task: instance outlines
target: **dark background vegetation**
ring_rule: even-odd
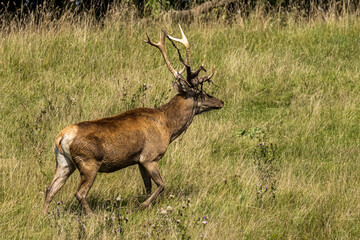
[[[319,9],[325,12],[331,6],[335,6],[340,12],[344,9],[358,9],[359,1],[339,0],[217,0],[210,1],[202,0],[188,0],[184,1],[176,0],[151,0],[147,1],[135,0],[52,0],[48,1],[44,0],[0,0],[0,14],[8,14],[12,16],[20,17],[29,13],[44,11],[51,12],[53,17],[58,18],[65,12],[72,11],[75,13],[90,13],[94,15],[100,20],[108,11],[115,7],[122,6],[125,4],[133,6],[136,12],[139,17],[144,17],[166,11],[186,11],[190,9],[201,9],[205,11],[210,11],[216,7],[224,8],[231,12],[241,12],[245,14],[257,6],[262,5],[267,10],[283,10],[290,11],[295,8],[304,10],[309,14],[312,9]]]

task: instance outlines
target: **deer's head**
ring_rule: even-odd
[[[190,61],[190,46],[188,41],[181,27],[179,25],[182,36],[182,38],[180,39],[170,36],[162,29],[163,35],[160,32],[160,40],[157,44],[151,41],[147,34],[147,39],[145,42],[159,49],[162,55],[169,70],[173,75],[175,79],[173,82],[173,88],[177,91],[179,95],[186,99],[190,99],[194,102],[195,114],[198,114],[216,109],[220,109],[224,106],[224,102],[221,100],[206,93],[203,89],[203,85],[205,82],[212,83],[211,79],[215,72],[215,67],[213,66],[211,74],[199,77],[199,73],[202,71],[207,72],[204,66],[205,60],[205,56],[203,62],[199,68],[195,70],[191,70]],[[165,38],[169,39],[172,44],[176,49],[178,53],[180,62],[185,66],[179,71],[176,71],[171,64],[166,52],[165,43]],[[178,42],[184,45],[186,50],[186,62],[182,57],[179,49],[174,42],[174,41]],[[186,70],[186,78],[182,75]]]

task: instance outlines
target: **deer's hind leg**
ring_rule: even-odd
[[[46,214],[50,203],[56,194],[61,188],[64,184],[68,178],[74,171],[76,168],[73,162],[67,157],[59,152],[57,148],[55,149],[56,161],[56,167],[55,174],[51,183],[48,187],[47,186],[45,200],[43,208],[43,214]]]
[[[75,195],[75,196],[82,205],[88,215],[92,215],[92,211],[86,199],[86,197],[90,189],[94,182],[100,166],[96,160],[86,160],[88,161],[83,161],[83,163],[79,165],[78,165],[80,173],[81,178],[79,186]]]

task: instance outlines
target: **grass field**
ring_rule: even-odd
[[[282,21],[269,17],[256,17],[245,20],[239,18],[231,24],[219,22],[195,23],[183,26],[192,47],[193,65],[201,63],[204,53],[207,59],[206,66],[216,65],[215,85],[206,86],[206,91],[226,102],[223,109],[197,116],[187,132],[173,143],[160,163],[160,170],[165,182],[165,190],[151,209],[137,210],[138,205],[145,199],[143,184],[136,165],[112,174],[99,174],[88,196],[88,200],[95,214],[92,218],[87,218],[74,196],[79,179],[77,170],[51,203],[49,216],[41,217],[45,188],[51,181],[55,168],[53,142],[57,133],[68,124],[114,115],[134,107],[155,107],[168,101],[176,92],[170,88],[172,79],[159,52],[143,42],[146,32],[156,41],[161,28],[173,35],[180,36],[176,23],[146,23],[110,19],[101,27],[83,21],[75,23],[66,20],[60,25],[27,26],[0,33],[0,239],[114,239],[357,239],[360,235],[360,83],[360,20],[350,15],[337,18],[331,16],[324,19],[300,20],[291,17]],[[176,53],[168,44],[172,62],[180,68]]]

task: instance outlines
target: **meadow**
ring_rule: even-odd
[[[51,203],[48,216],[43,217],[41,213],[46,186],[50,184],[55,168],[53,149],[54,138],[61,129],[73,123],[114,115],[135,107],[155,107],[165,103],[177,93],[171,87],[172,77],[158,51],[144,42],[147,32],[155,42],[162,28],[175,37],[180,37],[177,23],[169,21],[143,22],[128,16],[126,20],[114,13],[100,25],[86,19],[63,19],[56,24],[45,20],[36,24],[30,21],[24,26],[2,26],[0,39],[0,239],[291,239],[357,239],[360,235],[360,83],[360,27],[359,18],[351,14],[339,16],[331,15],[309,19],[290,16],[268,16],[256,14],[247,18],[235,17],[231,23],[222,20],[200,21],[182,25],[191,45],[193,66],[199,66],[206,54],[206,68],[210,70],[213,63],[216,67],[213,85],[205,85],[205,91],[225,101],[225,108],[197,116],[188,131],[171,144],[160,164],[160,171],[165,182],[165,189],[151,209],[139,210],[138,206],[145,199],[144,188],[137,165],[109,174],[99,174],[87,198],[94,212],[93,218],[87,217],[74,196],[79,180],[78,170],[73,174]],[[168,41],[167,46],[172,63],[178,68],[182,67],[175,51]]]

